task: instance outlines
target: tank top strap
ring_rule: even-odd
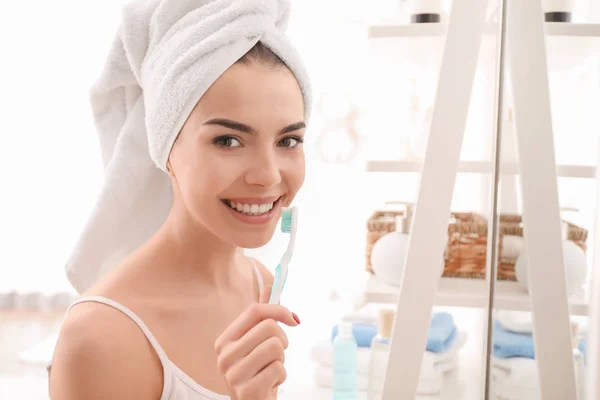
[[[86,302],[91,302],[100,303],[116,309],[127,316],[134,322],[136,323],[154,349],[164,367],[170,363],[169,359],[155,337],[147,326],[140,317],[135,314],[132,310],[113,300],[100,296],[87,296],[76,300],[72,303],[67,311],[67,314],[72,307],[78,304]]]
[[[259,294],[262,290],[264,285],[264,281],[262,275],[258,266],[256,262],[253,258],[249,257],[248,258],[252,264],[256,277],[258,289]]]

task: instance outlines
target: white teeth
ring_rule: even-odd
[[[274,204],[273,202],[269,203],[259,204],[245,204],[237,203],[233,201],[228,201],[230,202],[226,202],[230,207],[242,213],[250,215],[260,215],[264,214],[268,212],[273,208]]]

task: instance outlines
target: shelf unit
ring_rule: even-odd
[[[488,280],[440,278],[436,268],[431,268],[437,261],[426,245],[440,246],[444,233],[444,217],[448,214],[452,196],[451,173],[493,173],[490,162],[460,161],[460,141],[463,137],[473,81],[479,67],[489,68],[496,65],[498,24],[485,22],[484,3],[455,2],[449,24],[399,24],[395,21],[368,26],[368,34],[373,50],[379,50],[380,62],[392,64],[392,69],[415,68],[422,74],[439,75],[427,153],[428,160],[439,160],[434,163],[417,161],[372,160],[367,163],[367,172],[397,172],[418,173],[422,175],[417,201],[427,212],[416,212],[413,231],[403,274],[407,280],[420,285],[406,285],[400,293],[399,287],[383,284],[373,277],[366,283],[358,303],[380,302],[397,304],[397,315],[415,314],[410,318],[397,319],[392,340],[397,342],[390,354],[390,369],[406,378],[401,382],[387,374],[384,396],[407,398],[414,393],[418,376],[419,351],[429,322],[425,315],[432,305],[486,308],[490,294]],[[493,308],[519,311],[540,310],[534,316],[534,328],[548,333],[536,336],[541,392],[543,398],[574,398],[575,383],[564,375],[574,375],[570,333],[565,327],[570,315],[589,315],[585,293],[568,299],[555,261],[561,257],[558,220],[548,219],[545,213],[560,214],[554,172],[560,177],[597,179],[597,166],[555,165],[549,97],[548,79],[550,74],[573,68],[597,59],[600,52],[600,24],[543,23],[539,18],[542,13],[541,4],[534,2],[520,2],[518,7],[508,7],[507,45],[508,79],[515,104],[520,163],[506,163],[499,168],[502,174],[521,174],[523,183],[523,211],[536,231],[547,233],[548,239],[539,235],[529,238],[531,270],[531,296],[516,282],[496,281]],[[545,207],[535,207],[537,195],[548,200]],[[412,330],[396,329],[408,321],[412,324]]]
[[[435,306],[443,306],[473,308],[484,308],[488,306],[488,283],[482,279],[448,278],[442,276],[435,300]],[[506,281],[497,281],[495,288],[494,308],[498,309],[520,311],[531,311],[531,300],[528,293],[516,282]],[[354,306],[359,307],[367,303],[388,303],[395,304],[398,299],[398,287],[384,283],[372,274]],[[421,161],[391,160],[369,160],[366,165],[367,171],[371,173],[420,173],[422,165]],[[588,179],[597,179],[597,173],[600,172],[598,166],[574,165],[557,165],[557,177]],[[486,161],[460,161],[457,173],[468,174],[491,174],[493,165]],[[573,296],[569,301],[570,315],[587,316],[589,312],[588,301],[586,294],[582,292]],[[519,174],[519,163],[503,163],[500,168],[501,174]]]
[[[549,23],[545,23],[545,33],[548,38],[547,45],[553,49],[547,53],[549,58],[548,65],[558,69],[584,63],[594,54],[600,54],[600,24]],[[448,25],[444,23],[418,24],[400,24],[390,19],[368,26],[368,37],[376,42],[380,39],[402,39],[394,41],[394,51],[400,54],[418,58],[424,57],[430,60],[433,54],[441,54]],[[442,278],[435,302],[439,306],[472,307],[487,307],[487,284],[485,280],[480,280],[453,278]],[[515,282],[498,281],[496,285],[495,308],[525,311],[531,309],[531,302],[527,293]],[[421,160],[368,160],[366,164],[367,173],[420,173],[422,166]],[[398,288],[383,284],[373,276],[366,285],[364,292],[357,303],[373,302],[396,303]],[[556,165],[557,177],[588,179],[597,179],[598,166],[578,165]],[[493,174],[493,164],[488,161],[460,161],[457,173],[468,174]],[[572,315],[587,315],[588,309],[585,296],[581,295],[569,305]],[[503,174],[520,174],[519,163],[502,163],[499,170]],[[489,43],[495,43],[497,28],[496,23],[486,23],[484,31]],[[562,57],[552,57],[558,54]]]
[[[488,306],[488,283],[484,279],[450,278],[442,277],[435,300],[435,306],[463,307],[468,308],[484,308]],[[531,311],[531,300],[528,294],[516,281],[497,281],[495,289],[494,309],[521,311]],[[361,296],[358,300],[357,306],[368,303],[388,303],[395,304],[398,299],[399,287],[384,283],[375,276],[371,276],[368,281]],[[570,298],[570,310],[572,315],[588,316],[588,304],[586,294],[581,291]]]
[[[382,21],[368,26],[368,35],[369,39],[386,38],[413,37],[436,37],[445,36],[447,29],[447,24],[443,23],[417,24],[401,24],[391,20],[387,21]],[[564,36],[569,37],[590,37],[595,38],[600,37],[600,24],[557,23],[547,22],[545,25],[545,32],[547,36],[556,37]],[[485,29],[485,35],[496,35],[498,26],[494,23],[487,23]]]
[[[369,160],[366,167],[368,172],[392,172],[419,173],[421,170],[421,163],[417,161],[389,160]],[[575,165],[557,165],[557,176],[562,177],[596,179],[596,166]],[[482,161],[461,161],[459,165],[459,173],[468,173],[491,174],[493,166],[490,162]],[[500,170],[502,174],[519,174],[519,165],[516,163],[506,163],[501,165]]]
[[[390,41],[387,39],[395,39],[393,43],[394,53],[406,56],[419,66],[426,65],[433,59],[441,58],[447,30],[447,24],[443,23],[419,24],[400,24],[392,20],[376,22],[368,26],[367,34],[375,46],[380,41]],[[551,71],[558,71],[585,63],[591,58],[600,53],[600,24],[553,23],[549,22],[544,24],[547,38],[548,54],[548,66]],[[482,55],[486,62],[492,63],[496,56],[497,23],[487,23],[485,27],[485,34],[482,44]],[[385,56],[385,52],[381,52],[381,56]]]

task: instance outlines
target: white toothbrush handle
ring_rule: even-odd
[[[271,293],[269,301],[269,304],[279,304],[281,294],[284,286],[287,273],[287,266],[283,265],[281,262],[277,267],[275,271],[275,275],[273,285],[271,289]]]

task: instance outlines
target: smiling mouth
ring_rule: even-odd
[[[277,205],[280,202],[281,198],[280,196],[276,201],[267,203],[259,204],[254,204],[236,203],[235,201],[227,200],[221,200],[225,205],[238,212],[244,215],[255,216],[259,216],[267,214],[271,212]]]

